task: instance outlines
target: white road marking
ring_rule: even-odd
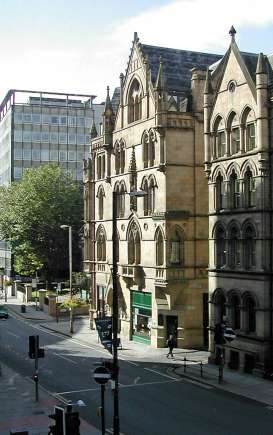
[[[58,357],[59,357],[76,365],[77,365],[77,362],[73,361],[73,360],[62,355],[54,352],[51,352]]]
[[[17,338],[20,338],[18,335],[8,330],[6,330],[6,333],[11,335]]]
[[[164,377],[169,378],[167,379],[177,380],[177,378],[175,378],[160,372],[149,368],[144,367],[146,368],[143,369],[154,373],[155,373]]]
[[[135,378],[134,383],[134,384],[138,384],[137,383],[141,378],[139,376]]]
[[[136,363],[132,361],[131,361],[119,356],[119,359],[124,361],[127,362],[127,363],[138,367],[140,365]]]
[[[85,389],[77,390],[67,391],[61,392],[57,392],[53,394],[58,395],[70,394],[79,393],[91,391],[94,391],[100,388],[98,387],[94,388]]]

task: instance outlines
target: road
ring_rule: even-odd
[[[120,423],[121,433],[127,435],[267,435],[272,434],[273,411],[264,405],[232,395],[216,389],[179,377],[172,373],[169,365],[165,364],[120,360]],[[39,379],[42,387],[55,394],[62,400],[75,402],[82,399],[87,406],[79,408],[80,414],[83,418],[95,426],[100,427],[100,420],[95,411],[100,404],[100,387],[92,380],[96,361],[109,356],[100,346],[88,346],[76,341],[42,329],[37,322],[30,323],[17,317],[11,317],[6,321],[0,321],[0,360],[22,375],[31,377],[34,370],[34,361],[28,358],[28,335],[38,334],[40,338],[40,346],[45,347],[47,357],[39,360]],[[107,433],[112,433],[112,392],[109,384],[106,391],[106,423]]]

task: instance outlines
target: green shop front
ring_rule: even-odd
[[[151,340],[152,311],[151,298],[151,293],[135,291],[131,290],[131,309],[132,317],[131,315],[132,323],[132,340],[138,342],[150,344]]]

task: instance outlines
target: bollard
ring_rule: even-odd
[[[184,374],[186,371],[186,357],[184,357]]]
[[[203,364],[201,360],[200,365],[200,374],[203,379]]]

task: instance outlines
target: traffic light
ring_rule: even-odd
[[[39,347],[39,336],[31,335],[33,336],[29,336],[29,357],[32,359],[36,358],[35,357],[35,352],[36,346]],[[36,343],[37,340],[37,345]]]
[[[215,344],[220,345],[224,344],[225,343],[224,332],[224,328],[222,324],[219,323],[215,325],[214,332],[214,340]]]
[[[49,415],[49,418],[55,420],[55,425],[50,425],[49,428],[49,434],[56,435],[64,435],[64,409],[56,406],[54,409],[55,413]]]
[[[67,412],[65,415],[65,434],[68,435],[80,435],[79,426],[80,428],[81,421],[80,423],[79,412],[74,411],[76,412]]]

